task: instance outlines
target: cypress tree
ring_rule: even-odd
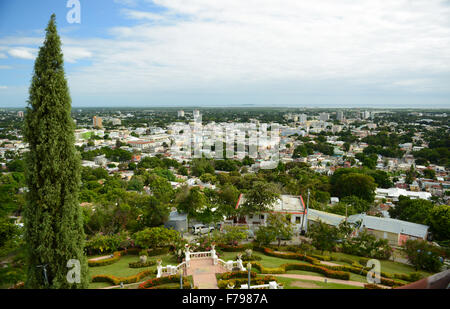
[[[75,139],[74,134],[75,124],[71,116],[71,100],[63,66],[63,57],[60,38],[57,32],[54,13],[46,29],[46,37],[35,62],[30,89],[24,129],[24,140],[29,143],[29,151],[26,156],[26,179],[28,187],[27,202],[24,212],[25,234],[28,267],[26,288],[86,288],[88,284],[88,270],[84,247],[85,235],[83,229],[83,219],[78,200],[78,194],[80,183],[80,156],[74,145]],[[67,279],[69,271],[74,270],[73,266],[67,265],[69,260],[78,260],[81,266],[80,283],[70,283]]]

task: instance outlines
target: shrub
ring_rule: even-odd
[[[133,262],[129,263],[129,267],[132,268],[141,268],[148,267],[156,265],[156,261],[148,261],[144,263],[143,263],[139,261],[137,262]]]
[[[439,272],[442,266],[442,264],[439,259],[439,253],[435,246],[431,245],[427,242],[423,240],[407,240],[404,246],[404,250],[410,263],[414,266],[416,270],[421,269],[432,272]]]
[[[245,254],[243,254],[241,258],[241,260],[246,262],[251,261],[258,261],[263,259],[260,256],[254,255],[249,256]],[[237,257],[236,255],[235,260],[237,260],[238,256]]]
[[[121,254],[121,252],[117,251],[115,252],[114,252],[112,256],[109,258],[98,260],[88,260],[88,266],[91,267],[105,266],[108,265],[115,263],[120,260]]]
[[[88,255],[107,253],[117,251],[121,245],[123,245],[127,239],[127,235],[125,233],[119,234],[112,235],[105,235],[97,234],[87,241],[85,247]]]
[[[248,279],[244,278],[235,278],[237,279],[225,280],[218,280],[218,285],[219,289],[227,289],[229,284],[230,285],[234,285],[234,289],[238,289],[240,288],[242,284],[248,284]],[[267,284],[272,281],[276,281],[276,278],[272,276],[263,276],[265,277],[260,277],[251,279],[250,284],[253,285],[260,285]]]
[[[218,279],[225,280],[227,280],[239,278],[248,278],[248,272],[246,271],[239,271],[235,272],[228,272],[216,275]],[[251,270],[250,274],[251,278],[255,278],[257,276],[256,272],[252,272]]]
[[[139,273],[135,275],[127,277],[118,277],[110,275],[97,275],[92,277],[92,282],[107,282],[112,284],[113,285],[119,285],[121,282],[125,284],[134,283],[138,282],[140,280],[145,277],[156,274],[157,273],[153,270],[146,270],[144,271]]]
[[[253,249],[253,247],[251,244],[239,245],[233,246],[225,244],[219,244],[217,247],[226,252],[241,252],[246,250],[244,249]]]
[[[375,284],[365,284],[364,287],[366,289],[383,289],[383,288]]]
[[[119,251],[114,252],[110,258],[107,258],[99,260],[88,260],[88,266],[91,267],[104,266],[109,265],[115,263],[120,260],[120,259],[122,255],[133,254],[138,254],[140,250],[136,248],[132,248],[127,250]]]
[[[387,239],[378,239],[373,235],[365,231],[364,231],[356,237],[346,239],[342,244],[342,251],[345,253],[365,257],[380,259],[389,259],[392,253],[392,249],[389,245]]]
[[[171,275],[166,277],[154,278],[150,279],[140,284],[138,288],[141,289],[152,289],[158,286],[159,285],[170,283],[176,283],[180,282],[180,276],[178,275]],[[189,280],[185,277],[183,277],[183,289],[190,289],[190,285]]]
[[[135,241],[136,245],[145,248],[158,248],[162,244],[170,245],[176,243],[180,237],[179,232],[162,227],[153,227],[151,228],[147,228],[134,234]]]

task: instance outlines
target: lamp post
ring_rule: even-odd
[[[181,266],[179,270],[180,278],[180,289],[183,289],[183,270]]]
[[[251,283],[251,268],[252,266],[250,262],[247,264],[248,276],[248,289],[250,289]]]

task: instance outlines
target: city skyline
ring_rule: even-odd
[[[450,60],[450,7],[447,1],[391,1],[382,5],[369,1],[335,4],[331,1],[323,1],[320,6],[307,2],[287,1],[281,5],[275,1],[255,2],[223,1],[129,0],[80,1],[80,23],[69,23],[67,1],[46,0],[35,3],[20,1],[0,1],[0,107],[25,107],[35,58],[44,38],[44,30],[51,14],[55,11],[62,40],[66,71],[74,107],[190,107],[243,107],[374,108],[450,108]]]

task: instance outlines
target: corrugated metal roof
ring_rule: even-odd
[[[375,230],[388,232],[398,234],[404,234],[416,237],[424,238],[427,234],[429,226],[414,223],[390,218],[385,218],[370,216],[362,214],[349,216],[348,221],[351,222],[355,222],[362,219],[362,226],[366,228]]]
[[[320,211],[313,209],[309,209],[308,212],[308,221],[310,220],[315,221],[319,221],[319,220],[325,223],[330,225],[337,226],[345,219],[345,216],[343,216],[331,213]]]

